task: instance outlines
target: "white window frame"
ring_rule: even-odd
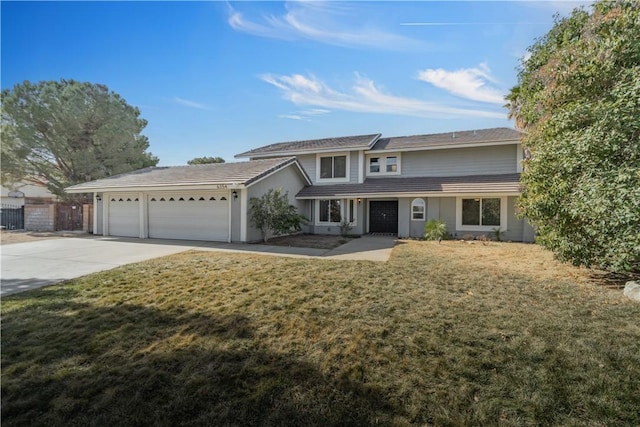
[[[401,153],[383,153],[377,154],[368,154],[366,158],[365,164],[366,174],[368,176],[386,176],[401,175]],[[387,172],[387,158],[396,158],[396,172]],[[379,158],[379,172],[371,172],[370,167],[372,158]]]
[[[508,196],[503,196],[487,194],[481,195],[460,196],[456,198],[456,229],[460,231],[492,231],[498,227],[503,231],[507,230]],[[500,199],[500,226],[492,225],[462,225],[462,204],[463,199]],[[480,209],[480,216],[482,213],[482,206]]]
[[[425,221],[426,215],[426,203],[424,199],[422,198],[416,198],[412,200],[411,205],[411,220],[414,221]],[[422,208],[422,212],[415,212],[414,210],[414,206],[419,206]],[[415,214],[417,213],[421,213],[421,218],[416,218]]]
[[[340,215],[342,221],[350,217],[351,204],[353,208],[353,215],[354,221],[348,223],[352,226],[357,226],[357,212],[358,206],[357,199],[326,198],[327,199],[319,199],[315,200],[315,219],[316,217],[315,225],[320,226],[339,226],[342,222],[320,221],[320,202],[323,200],[336,200],[340,201]]]
[[[331,153],[318,153],[316,156],[316,182],[329,183],[346,182],[350,182],[350,152],[335,152]],[[328,157],[340,157],[342,156],[346,157],[346,169],[344,178],[321,178],[321,159]]]

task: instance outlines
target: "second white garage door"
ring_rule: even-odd
[[[155,238],[214,241],[227,241],[229,236],[229,205],[228,194],[224,193],[182,193],[150,195],[148,199],[149,237]]]

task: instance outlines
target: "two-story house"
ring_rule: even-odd
[[[305,231],[314,234],[336,234],[341,232],[341,225],[348,222],[350,234],[385,233],[406,237],[422,237],[426,220],[437,219],[443,220],[452,236],[488,234],[500,228],[504,240],[533,241],[534,232],[527,222],[516,215],[515,201],[520,192],[519,177],[523,155],[519,132],[505,128],[439,134],[384,138],[379,134],[364,135],[278,143],[250,150],[235,157],[250,159],[245,162],[177,167],[154,167],[70,187],[69,192],[94,192],[95,207],[95,234],[123,236],[247,242],[260,240],[260,232],[251,225],[249,199],[263,195],[269,188],[280,188],[287,192],[290,200],[309,220]]]

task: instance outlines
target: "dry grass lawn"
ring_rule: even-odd
[[[388,263],[298,259],[195,251],[124,267],[2,299],[2,425],[159,425],[439,425],[503,425],[640,426],[640,305],[625,298],[619,288],[604,285],[588,271],[556,263],[548,253],[533,245],[497,243],[484,244],[417,242],[400,242]]]

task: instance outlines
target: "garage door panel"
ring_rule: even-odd
[[[114,194],[109,197],[109,234],[113,236],[130,237],[139,237],[139,202],[137,196],[132,194]]]
[[[194,240],[221,241],[228,241],[229,225],[228,213],[229,205],[224,192],[214,194],[170,194],[159,196],[150,196],[149,201],[149,237],[158,238]]]

